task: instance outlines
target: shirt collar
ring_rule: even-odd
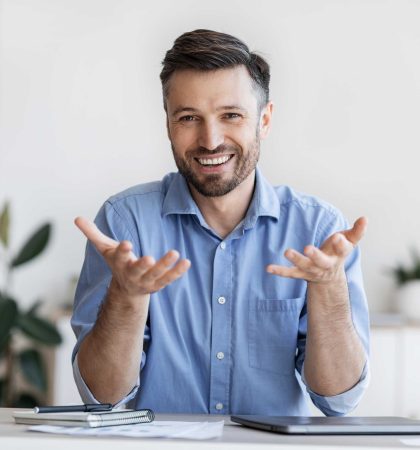
[[[254,192],[252,199],[243,223],[245,229],[252,228],[255,224],[259,216],[268,216],[278,220],[280,213],[280,209],[279,200],[274,188],[263,176],[258,167],[256,169],[256,180]],[[192,214],[202,218],[202,215],[190,192],[185,178],[178,172],[174,176],[170,184],[163,203],[162,214],[165,216],[171,214]]]
[[[185,179],[179,172],[174,174],[173,178],[170,183],[163,202],[162,213],[165,216],[171,214],[192,214],[201,216],[199,209],[192,197]]]
[[[264,216],[271,217],[279,221],[280,209],[279,199],[274,188],[264,177],[258,167],[256,169],[256,182],[253,197],[244,220],[244,229],[248,229],[253,227],[260,216]]]

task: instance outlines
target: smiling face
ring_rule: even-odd
[[[261,111],[259,104],[260,96],[244,66],[238,66],[233,68],[204,71],[187,70],[177,71],[170,78],[166,101],[168,133],[177,167],[189,184],[204,196],[216,197],[225,195],[233,190],[249,177],[253,177],[255,168],[259,158],[260,140],[265,137],[268,131],[271,117],[272,103],[267,104]]]

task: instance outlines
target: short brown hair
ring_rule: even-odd
[[[199,29],[183,34],[176,39],[172,48],[166,52],[165,58],[162,62],[163,68],[160,74],[163,90],[165,109],[168,90],[168,83],[171,76],[175,71],[189,69],[201,71],[209,71],[242,65],[245,66],[260,96],[259,107],[264,106],[269,100],[269,92],[270,70],[269,64],[259,55],[250,51],[247,45],[242,41],[231,35],[210,30]]]

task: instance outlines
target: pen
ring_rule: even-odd
[[[112,404],[105,403],[107,404],[93,404],[75,405],[53,406],[40,406],[33,409],[35,413],[42,413],[65,412],[85,412],[104,411],[108,411],[112,410]]]

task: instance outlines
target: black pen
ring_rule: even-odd
[[[93,404],[75,405],[53,406],[40,406],[33,409],[35,413],[42,413],[65,412],[87,412],[104,411],[108,411],[112,410],[113,405],[108,403],[104,404]]]

